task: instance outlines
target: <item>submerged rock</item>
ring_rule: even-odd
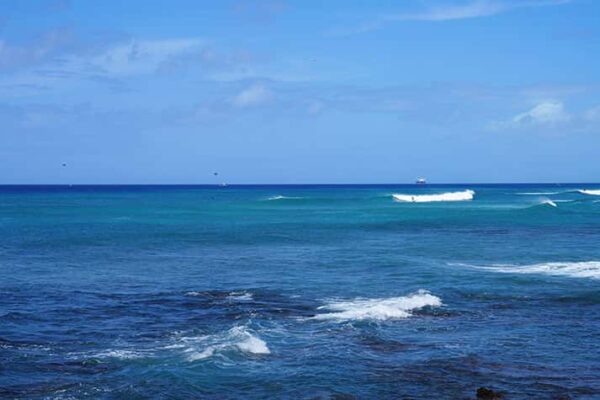
[[[479,400],[495,400],[504,399],[504,395],[500,392],[495,391],[484,387],[480,387],[479,389],[478,387],[476,394],[476,398]]]

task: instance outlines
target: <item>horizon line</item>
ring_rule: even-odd
[[[11,186],[63,186],[67,187],[80,186],[199,186],[220,187],[222,188],[234,186],[366,186],[399,185],[429,186],[440,185],[600,185],[600,182],[438,182],[421,184],[413,182],[390,182],[368,183],[354,182],[356,183],[226,183],[225,185],[218,183],[71,183],[0,183],[0,187]]]

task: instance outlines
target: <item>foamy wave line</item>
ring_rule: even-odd
[[[582,189],[581,189],[576,191],[579,192],[579,193],[587,195],[600,196],[600,190]]]
[[[551,206],[556,208],[558,207],[556,203],[553,201],[549,199],[545,199],[539,204],[542,205],[546,205]]]
[[[273,196],[266,199],[267,201],[286,200],[294,200],[303,199],[304,197],[285,196],[279,195],[275,195],[277,196]]]
[[[91,357],[96,358],[107,358],[128,359],[135,359],[142,358],[148,356],[146,352],[130,350],[122,349],[118,349],[114,350],[108,350],[95,354]]]
[[[429,306],[432,307],[438,307],[442,305],[441,299],[424,290],[420,290],[417,292],[408,296],[377,299],[357,299],[350,301],[336,302],[332,302],[320,307],[318,309],[332,311],[326,313],[318,314],[311,318],[321,320],[336,320],[340,321],[355,320],[374,320],[381,321],[391,319],[401,319],[410,317],[413,311]]]
[[[473,199],[475,193],[472,189],[459,192],[450,192],[438,194],[417,195],[405,194],[393,194],[393,200],[401,202],[437,202],[460,201],[468,201]]]
[[[235,351],[243,354],[258,355],[265,355],[270,354],[270,350],[265,342],[244,326],[237,326],[222,334],[193,337],[184,337],[179,339],[182,346],[187,348],[183,351],[188,354],[187,359],[190,361],[204,360],[220,353]]]
[[[487,267],[478,267],[484,269],[498,272],[509,273],[532,274],[541,274],[557,276],[564,276],[582,278],[600,279],[600,261],[586,261],[582,262],[554,262],[525,265],[498,264]]]

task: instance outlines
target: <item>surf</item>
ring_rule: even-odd
[[[466,191],[454,192],[449,192],[438,194],[412,195],[414,194],[393,194],[392,196],[395,201],[402,202],[412,202],[416,203],[427,202],[441,202],[464,201],[468,201],[473,200],[475,193],[473,190],[464,190]]]
[[[425,290],[421,290],[408,296],[385,298],[367,299],[356,299],[348,301],[334,302],[329,303],[317,309],[326,311],[311,318],[318,320],[333,320],[340,321],[357,320],[355,321],[368,320],[383,321],[393,319],[404,319],[412,316],[414,311],[427,307],[438,307],[442,306],[442,302],[440,298],[431,294]]]
[[[560,276],[578,278],[600,279],[600,261],[581,261],[577,262],[552,262],[523,265],[509,264],[495,264],[490,266],[476,267],[491,271],[505,273],[528,274],[540,274],[554,276]]]
[[[236,326],[225,332],[220,334],[195,337],[180,338],[186,347],[184,351],[187,355],[187,360],[191,362],[210,358],[218,354],[224,354],[232,352],[240,353],[243,355],[269,355],[271,352],[266,342],[245,326]]]
[[[600,196],[600,190],[585,189],[581,189],[576,191],[582,194],[596,196]]]

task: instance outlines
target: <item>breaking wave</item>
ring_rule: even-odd
[[[585,261],[583,262],[554,262],[525,265],[498,264],[487,267],[478,267],[488,270],[492,270],[497,272],[510,273],[533,274],[542,274],[556,276],[564,276],[582,278],[600,279],[600,261]]]
[[[459,192],[450,192],[438,194],[417,195],[407,194],[393,194],[393,200],[401,202],[436,202],[459,201],[468,201],[473,199],[475,193],[472,189]]]
[[[170,347],[185,347],[184,351],[187,355],[188,361],[194,361],[206,359],[216,355],[231,352],[236,352],[248,355],[265,355],[270,354],[270,350],[265,342],[244,326],[237,326],[221,334],[192,337],[183,337],[179,339],[180,344]]]
[[[408,296],[377,299],[356,299],[351,301],[337,302],[333,302],[320,307],[317,309],[331,311],[326,313],[318,314],[311,318],[321,320],[336,320],[340,321],[353,320],[374,320],[381,321],[391,319],[401,319],[411,317],[412,311],[427,307],[438,307],[442,305],[441,299],[424,290],[420,290],[417,292]]]
[[[600,189],[598,190],[585,189],[577,190],[579,193],[587,195],[600,196]]]
[[[540,205],[545,205],[555,207],[555,208],[558,207],[556,203],[553,201],[549,199],[544,199],[546,200],[541,201]]]

